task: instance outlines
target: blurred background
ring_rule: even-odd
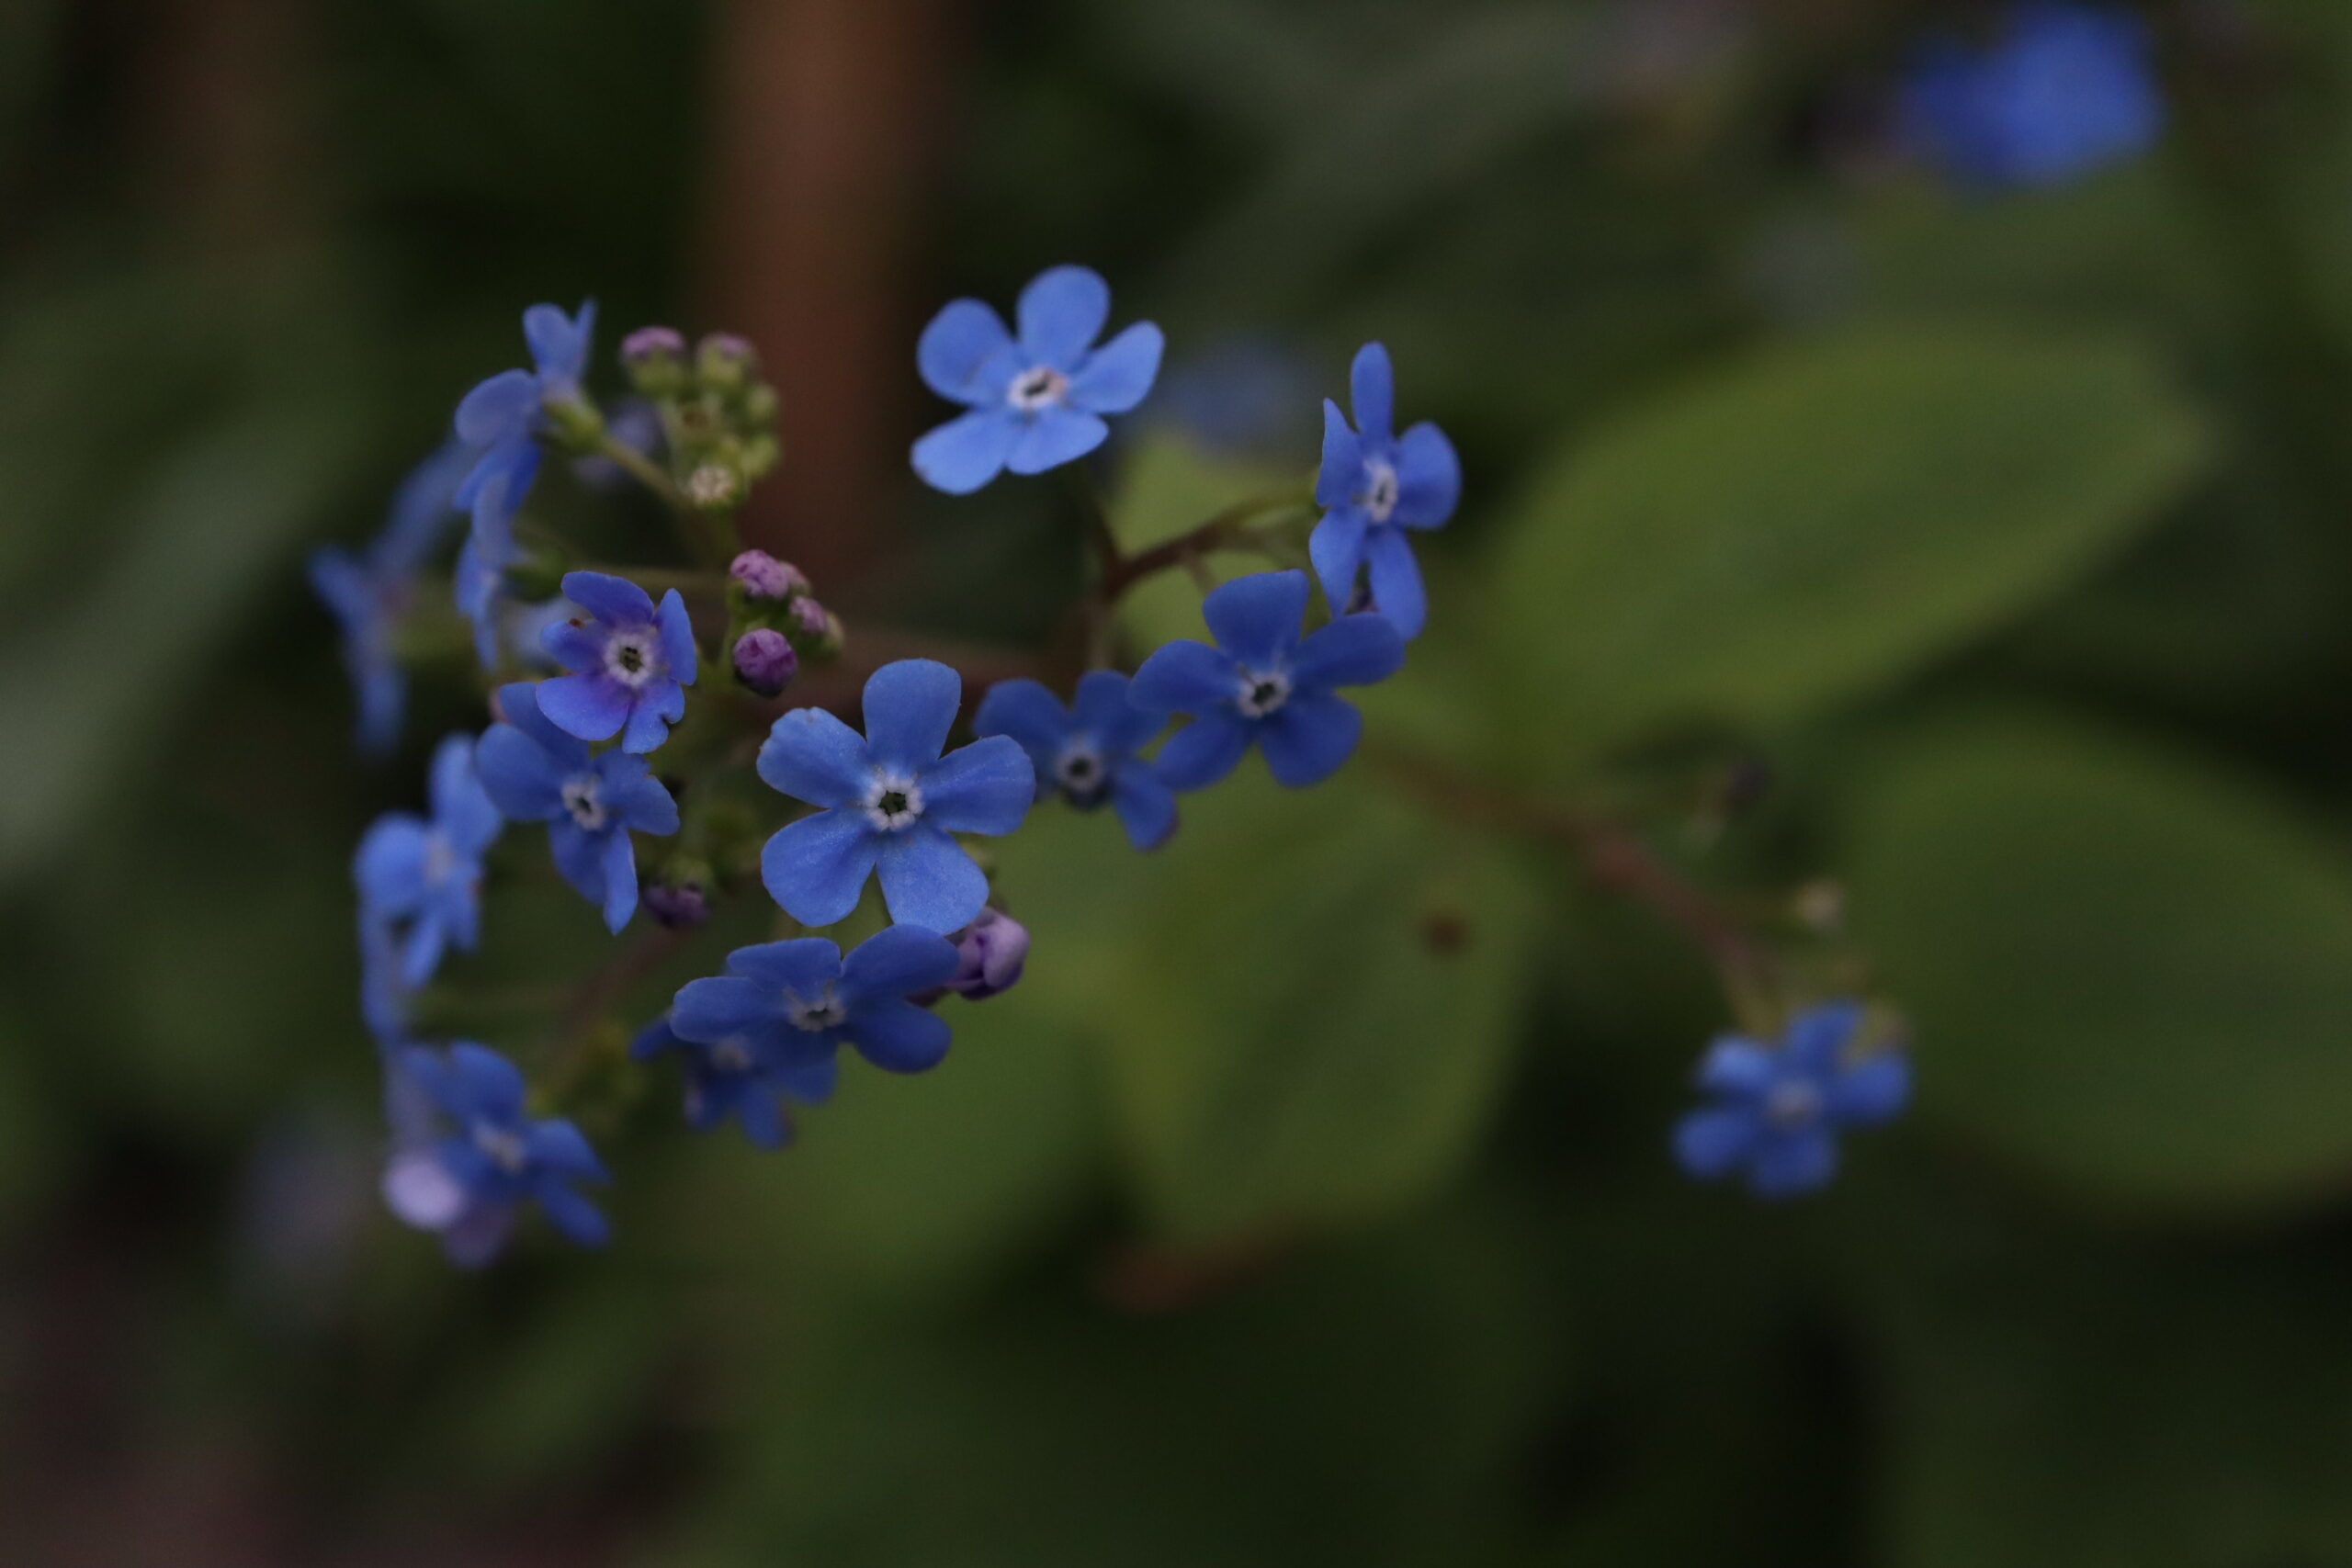
[[[2290,1568],[2352,1562],[2352,10],[2336,0],[2148,0],[2100,44],[2051,46],[1985,107],[1952,83],[2037,14],[1923,0],[0,0],[0,1561],[36,1565],[350,1565],[1672,1564]],[[1022,988],[958,1013],[956,1055],[913,1081],[857,1070],[780,1156],[675,1126],[673,1077],[622,1078],[594,1126],[616,1169],[615,1248],[584,1256],[532,1234],[494,1270],[464,1275],[379,1209],[377,1068],[358,1016],[347,856],[374,813],[417,805],[431,742],[481,716],[461,657],[420,675],[400,756],[362,765],[331,622],[302,579],[309,548],[366,536],[469,384],[520,359],[520,309],[596,296],[610,344],[643,321],[749,333],[782,392],[787,460],[748,523],[850,619],[1017,653],[1047,642],[1079,579],[1079,522],[1057,486],[1009,479],[964,502],[921,491],[904,452],[943,413],[913,375],[912,343],[933,310],[1086,262],[1171,341],[1162,389],[1109,456],[1121,530],[1138,543],[1315,462],[1318,411],[1367,337],[1395,352],[1403,418],[1442,421],[1469,475],[1413,671],[1373,700],[1374,730],[1517,789],[1606,805],[1784,943],[1808,984],[1867,987],[1913,1021],[1920,1102],[1815,1201],[1773,1208],[1679,1176],[1666,1137],[1724,1002],[1688,943],[1551,852],[1489,841],[1356,768],[1309,798],[1240,784],[1198,802],[1166,855],[1133,858],[1106,822],[1046,812],[1003,850],[1001,885],[1038,941]],[[548,997],[611,950],[533,846],[507,845],[468,1030],[529,1061]],[[642,1017],[742,934],[723,923],[628,999]],[[636,502],[557,475],[535,506],[628,520]],[[1193,629],[1182,591],[1134,608],[1136,632]]]

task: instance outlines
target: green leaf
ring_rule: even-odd
[[[1877,961],[1888,994],[1916,1019],[1922,1111],[2086,1192],[2211,1205],[2269,1203],[2352,1179],[2352,867],[2339,848],[2256,789],[2175,755],[2045,722],[1978,718],[1918,734],[1883,763],[1862,797],[1849,862],[1856,933]]]
[[[1770,350],[1579,441],[1539,476],[1498,553],[1499,621],[1530,693],[1553,717],[1526,730],[1531,754],[1556,763],[1661,726],[1695,722],[1782,724],[1871,691],[1999,625],[2099,561],[2183,489],[2207,446],[2200,422],[2145,355],[2128,344],[2001,330],[1885,328]]]

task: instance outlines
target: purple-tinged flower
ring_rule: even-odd
[[[632,368],[641,364],[663,358],[683,359],[686,350],[685,339],[677,330],[666,326],[650,325],[632,332],[623,339],[619,352],[623,363]]]
[[[681,1039],[667,1014],[642,1031],[632,1044],[631,1056],[645,1062],[673,1051],[684,1057],[684,1116],[690,1128],[706,1133],[734,1114],[747,1137],[758,1148],[775,1150],[790,1142],[791,1125],[786,1103],[822,1104],[834,1092],[839,1063],[831,1051],[814,1059],[794,1060],[761,1042],[732,1034],[707,1044]]]
[[[759,696],[769,698],[779,696],[798,671],[799,658],[783,634],[768,627],[757,627],[742,635],[732,649],[733,669],[741,683]]]
[[[1351,398],[1357,424],[1352,428],[1335,402],[1326,400],[1324,449],[1315,498],[1327,511],[1310,536],[1310,556],[1335,615],[1351,608],[1359,578],[1368,568],[1372,607],[1393,622],[1408,640],[1419,636],[1426,624],[1427,605],[1421,573],[1405,531],[1442,528],[1454,512],[1461,488],[1460,464],[1449,441],[1436,424],[1423,421],[1398,436],[1394,434],[1394,377],[1385,346],[1374,342],[1361,348],[1351,368]]]
[[[632,831],[667,837],[680,829],[679,808],[643,757],[616,750],[593,755],[587,743],[556,727],[545,715],[538,699],[546,685],[517,682],[499,689],[497,704],[503,721],[490,728],[477,746],[476,768],[490,799],[508,820],[548,822],[553,859],[567,882],[601,910],[609,930],[616,933],[629,921],[639,900]]]
[[[977,918],[987,899],[989,879],[952,834],[1003,835],[1019,827],[1035,795],[1035,773],[1017,741],[1002,736],[986,738],[942,756],[960,705],[961,679],[954,669],[929,660],[886,664],[864,687],[865,738],[822,708],[794,709],[776,720],[757,761],[759,775],[779,792],[823,809],[786,826],[768,841],[763,855],[763,882],[780,907],[807,926],[826,926],[849,916],[876,868],[891,919],[934,932],[956,931]]]
[[[450,736],[436,750],[430,774],[431,819],[393,812],[379,818],[363,838],[355,860],[355,876],[365,911],[398,931],[401,950],[398,976],[407,987],[422,987],[434,974],[447,946],[471,950],[479,939],[481,859],[503,828],[503,820],[476,775],[473,741],[464,736]]]
[[[1028,928],[991,906],[969,925],[952,938],[959,959],[957,972],[937,989],[913,998],[928,1006],[952,992],[974,1002],[989,998],[1012,987],[1023,976],[1030,945]]]
[[[781,601],[809,592],[810,582],[799,570],[763,550],[752,548],[741,551],[729,565],[729,575],[743,587],[747,597],[758,601]]]
[[[1900,91],[1899,116],[1905,140],[1954,180],[1989,187],[2047,187],[2067,184],[2145,152],[2162,135],[2167,112],[2153,62],[2154,45],[2144,20],[2120,6],[2033,2],[2010,8],[2001,41],[1980,51],[1948,34],[1929,38],[1918,49]]]
[[[708,896],[697,881],[657,882],[644,888],[643,901],[649,914],[659,923],[668,929],[678,931],[695,931],[708,922],[711,912]]]
[[[775,1071],[832,1061],[839,1044],[849,1043],[876,1066],[901,1074],[927,1070],[944,1057],[952,1033],[946,1022],[909,998],[945,984],[960,967],[957,951],[944,936],[903,924],[886,929],[843,957],[838,945],[821,938],[805,938],[741,948],[728,957],[726,976],[692,981],[678,993],[670,1014],[671,1027],[681,1040],[714,1046],[732,1042]]]
[[[1690,1176],[1711,1180],[1745,1169],[1751,1190],[1761,1198],[1782,1199],[1819,1189],[1832,1178],[1838,1164],[1837,1134],[1847,1128],[1883,1123],[1899,1114],[1908,1100],[1912,1077],[1906,1055],[1893,1045],[1859,1055],[1853,1049],[1863,1010],[1856,1003],[1842,1000],[1813,1008],[1794,1017],[1778,1046],[1732,1035],[1717,1040],[1701,1062],[1696,1082],[1716,1103],[1688,1113],[1677,1126],[1673,1145],[1677,1158]]]
[[[1152,851],[1166,841],[1176,827],[1177,808],[1172,790],[1136,751],[1166,729],[1168,714],[1132,703],[1128,677],[1114,671],[1092,671],[1082,676],[1069,709],[1042,683],[1027,678],[1000,682],[990,688],[975,718],[977,735],[1008,735],[1025,750],[1035,769],[1036,799],[1058,794],[1072,806],[1088,811],[1110,802],[1136,849]]]
[[[395,636],[414,603],[417,571],[439,545],[456,514],[454,491],[472,454],[452,442],[413,469],[396,492],[385,529],[362,554],[329,546],[313,552],[309,568],[312,587],[341,624],[344,660],[357,699],[356,743],[364,754],[381,757],[396,744],[405,705],[406,679],[394,649]]]
[[[1093,346],[1108,318],[1111,292],[1101,276],[1082,266],[1057,266],[1041,274],[1025,288],[1019,301],[1017,340],[993,309],[978,299],[960,299],[945,306],[926,327],[919,344],[917,364],[932,390],[973,411],[931,431],[915,444],[911,457],[916,472],[936,489],[957,495],[976,491],[1005,469],[1023,475],[1040,473],[1079,458],[1099,446],[1109,434],[1102,415],[1126,412],[1145,399],[1157,375],[1165,341],[1159,329],[1148,321],[1132,325],[1099,350]]]
[[[400,1150],[390,1163],[382,1183],[386,1202],[403,1222],[463,1243],[451,1250],[459,1261],[487,1261],[523,1203],[535,1200],[560,1234],[580,1246],[602,1246],[609,1237],[609,1225],[595,1206],[572,1189],[575,1181],[609,1182],[609,1175],[582,1134],[569,1120],[530,1120],[526,1113],[526,1085],[520,1072],[503,1057],[478,1044],[458,1042],[445,1055],[416,1047],[401,1052],[399,1066],[447,1124],[440,1137]]]
[[[541,684],[539,708],[559,728],[581,739],[602,740],[621,734],[623,750],[639,754],[658,749],[684,710],[684,688],[696,681],[697,657],[691,624],[680,594],[673,588],[658,607],[643,589],[621,578],[576,570],[562,579],[562,595],[591,616],[548,627],[543,644],[569,673]]]
[[[1182,640],[1164,646],[1148,658],[1129,686],[1129,701],[1153,710],[1192,715],[1193,720],[1162,749],[1154,766],[1161,779],[1178,792],[1200,789],[1230,774],[1252,742],[1261,747],[1273,778],[1287,787],[1304,787],[1330,776],[1351,755],[1361,735],[1362,715],[1352,705],[1334,694],[1334,687],[1377,683],[1402,667],[1404,638],[1388,617],[1369,614],[1343,615],[1303,639],[1299,636],[1310,590],[1304,573],[1295,570],[1242,577],[1210,592],[1202,610],[1218,646]]]

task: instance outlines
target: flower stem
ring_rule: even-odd
[[[601,433],[594,454],[614,463],[650,491],[667,507],[690,554],[707,568],[723,569],[729,558],[726,537],[727,523],[693,505],[673,478],[650,458],[618,439],[607,429]]]

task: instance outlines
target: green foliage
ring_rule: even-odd
[[[1496,559],[1500,630],[1548,719],[1522,736],[1530,755],[1557,764],[1663,725],[1696,721],[1781,726],[1884,685],[2041,601],[2108,556],[2195,473],[2205,444],[2199,423],[2145,353],[2130,345],[1989,327],[1874,330],[1769,350],[1586,436],[1541,469],[1510,522]]]

